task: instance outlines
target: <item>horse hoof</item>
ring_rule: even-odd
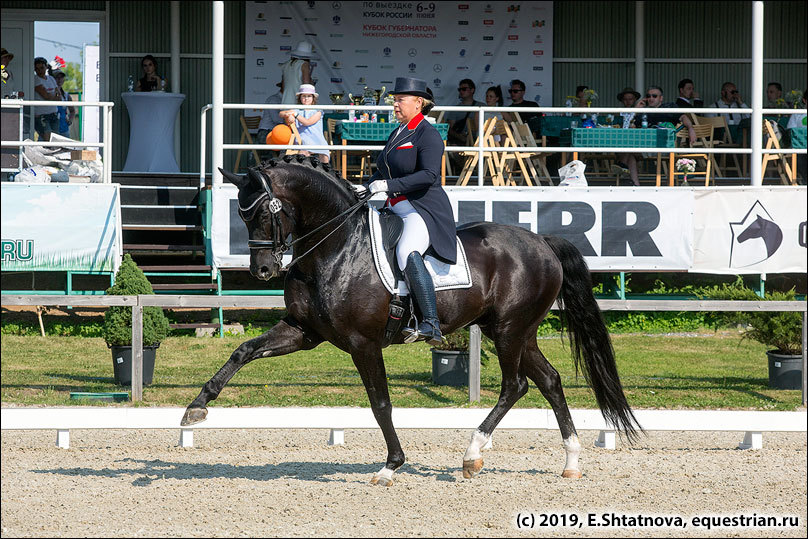
[[[181,426],[187,426],[199,423],[205,420],[208,412],[206,408],[195,408],[188,407],[181,421]]]
[[[383,486],[385,487],[389,487],[393,485],[393,481],[394,480],[377,475],[371,479],[370,484],[375,485]]]
[[[478,473],[479,473],[483,466],[483,460],[481,457],[480,459],[470,460],[469,461],[463,460],[463,477],[468,480]]]
[[[565,469],[562,474],[563,479],[564,478],[579,479],[582,477],[582,473],[579,470]]]

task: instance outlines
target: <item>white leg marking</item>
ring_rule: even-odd
[[[566,463],[564,469],[567,470],[578,470],[578,459],[581,447],[578,437],[573,435],[569,438],[563,440],[563,444],[566,454]]]
[[[464,455],[463,460],[466,461],[481,459],[481,450],[489,441],[491,436],[486,436],[483,432],[477,430],[472,434],[470,443]]]
[[[383,467],[378,473],[377,471],[376,477],[387,479],[387,480],[392,481],[392,476],[394,472],[394,470],[392,470],[386,467]]]

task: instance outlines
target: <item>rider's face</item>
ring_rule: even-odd
[[[396,120],[402,123],[407,123],[420,112],[423,106],[423,98],[410,95],[394,95],[394,111]]]

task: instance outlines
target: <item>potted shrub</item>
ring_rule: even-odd
[[[460,328],[454,332],[444,336],[445,342],[438,346],[431,348],[432,356],[432,380],[436,385],[468,386],[468,379],[470,355],[470,332],[468,328]],[[481,350],[481,364],[486,365],[488,358],[486,347],[493,347],[493,343],[483,336]]]
[[[113,306],[107,309],[104,317],[103,336],[112,353],[115,382],[121,385],[131,385],[131,375],[132,353],[131,347],[132,313],[131,307]],[[148,385],[152,383],[156,350],[169,331],[168,320],[160,307],[143,307],[143,386]],[[154,294],[152,287],[145,275],[137,266],[129,254],[125,254],[121,265],[115,277],[115,284],[106,290],[107,295],[139,295]]]
[[[802,389],[802,327],[801,312],[744,311],[742,312],[728,312],[718,316],[716,320],[742,324],[745,328],[743,332],[743,338],[750,338],[763,344],[771,349],[767,351],[768,363],[769,387],[781,389]],[[761,300],[753,291],[735,286],[729,287],[725,286],[710,293],[710,299],[737,300]],[[774,301],[794,301],[796,297],[795,289],[785,292],[767,292],[762,300]]]

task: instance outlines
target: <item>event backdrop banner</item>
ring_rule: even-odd
[[[122,257],[119,184],[31,184],[2,182],[2,271],[117,271]]]
[[[695,238],[694,265],[691,271],[725,274],[806,273],[808,266],[806,255],[806,187],[783,187],[762,188],[745,188],[695,191]]]
[[[361,96],[364,88],[392,90],[396,77],[409,76],[426,80],[440,105],[455,105],[458,99],[457,83],[467,77],[476,82],[476,100],[483,102],[487,87],[500,85],[506,98],[510,80],[519,79],[526,83],[525,99],[547,105],[552,103],[553,15],[552,2],[432,2],[410,1],[306,2],[302,1],[248,2],[246,6],[245,36],[245,103],[263,103],[267,97],[277,91],[276,84],[281,78],[281,64],[287,61],[298,42],[305,40],[314,45],[313,74],[321,104],[330,104],[329,93],[344,93],[343,103],[347,103],[348,93]]]
[[[537,233],[562,237],[570,241],[584,254],[591,269],[616,271],[630,270],[686,271],[692,267],[693,239],[693,189],[621,188],[509,188],[477,187],[473,188],[449,187],[448,191],[457,225],[484,220],[523,227]],[[248,232],[237,211],[237,188],[228,184],[213,187],[213,218],[212,245],[215,265],[219,267],[249,267]],[[384,197],[377,195],[379,205]]]

